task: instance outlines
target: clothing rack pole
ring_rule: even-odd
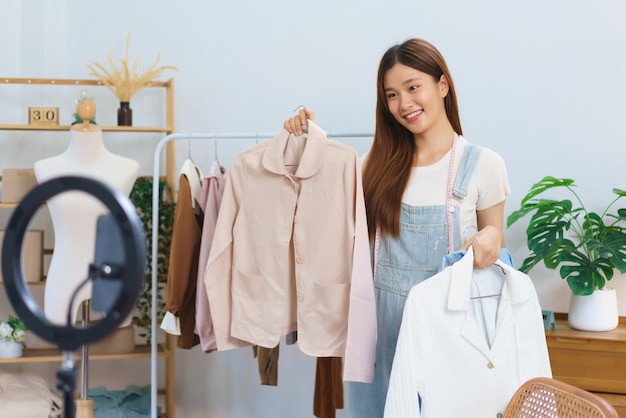
[[[159,141],[154,152],[153,169],[152,214],[152,235],[151,240],[152,244],[151,277],[152,288],[151,329],[151,418],[157,418],[157,367],[158,351],[157,334],[158,330],[157,317],[157,292],[158,288],[157,277],[157,267],[159,204],[159,198],[160,157],[165,146],[168,142],[176,139],[195,140],[224,139],[266,139],[273,138],[278,133],[247,132],[249,133],[176,133],[166,136]],[[334,132],[330,131],[325,133],[328,138],[373,138],[373,133],[367,132]]]

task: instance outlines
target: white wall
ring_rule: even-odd
[[[623,161],[625,147],[622,140],[626,70],[626,4],[613,0],[548,1],[532,0],[521,2],[443,0],[425,1],[320,0],[316,2],[256,1],[63,1],[32,0],[4,2],[0,22],[0,76],[31,77],[88,78],[87,63],[123,56],[126,33],[131,30],[131,60],[141,56],[147,66],[161,53],[161,63],[176,65],[176,126],[178,132],[277,132],[296,106],[306,104],[317,112],[319,124],[328,131],[372,131],[374,126],[375,80],[378,60],[388,46],[414,36],[426,38],[438,46],[447,59],[457,87],[464,132],[469,139],[499,152],[506,160],[513,193],[508,199],[506,215],[516,208],[526,190],[544,175],[574,178],[591,209],[600,209],[610,200],[612,187],[626,188]],[[292,346],[282,350],[278,388],[260,387],[249,350],[205,355],[197,349],[176,352],[177,417],[310,417],[315,363]],[[60,152],[65,145],[64,136],[41,134],[41,144],[22,146],[16,133],[0,135],[0,163],[28,166],[41,157]],[[566,312],[570,293],[556,272],[536,268],[532,273],[544,309]],[[0,94],[0,123],[25,122],[26,108],[35,99],[23,88],[18,104]],[[141,160],[143,173],[150,174],[151,147],[135,145],[136,138],[109,138],[111,148]],[[522,223],[506,231],[506,242],[520,265],[527,253]],[[96,96],[101,124],[114,123],[115,100],[105,89]],[[219,141],[219,159],[226,165],[251,142]],[[150,123],[150,101],[140,92],[132,102],[136,121]],[[193,160],[208,165],[214,154],[212,143],[192,143]],[[620,293],[620,315],[626,315],[626,281],[620,277],[612,282]],[[43,92],[48,101],[59,100],[58,90]],[[188,153],[186,141],[179,144],[179,162]],[[368,148],[365,141],[354,141],[361,152]],[[72,106],[70,93],[61,105]],[[145,140],[154,145],[159,137]]]

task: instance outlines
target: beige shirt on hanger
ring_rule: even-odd
[[[372,381],[376,338],[376,317],[373,282],[359,156],[353,148],[328,139],[324,131],[310,121],[308,139],[294,137],[284,130],[270,140],[253,147],[239,155],[231,168],[222,200],[214,237],[204,278],[219,351],[250,345],[257,345],[269,348],[275,347],[283,336],[294,330],[298,330],[298,345],[305,354],[317,357],[344,357],[344,380],[367,382]]]

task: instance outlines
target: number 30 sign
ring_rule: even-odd
[[[58,107],[53,108],[35,107],[29,107],[29,124],[42,125],[58,125]]]

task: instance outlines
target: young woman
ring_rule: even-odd
[[[405,301],[411,287],[437,273],[446,254],[473,246],[475,268],[484,268],[498,259],[504,246],[503,231],[504,201],[510,190],[503,158],[491,150],[472,144],[463,137],[454,85],[444,58],[434,46],[421,39],[411,39],[387,49],[380,62],[377,81],[376,127],[372,147],[364,158],[363,171],[363,184],[371,242],[373,247],[378,329],[375,374],[373,384],[350,383],[348,416],[362,418],[383,416],[388,383]],[[314,120],[315,114],[305,107],[296,116],[285,121],[284,126],[290,133],[301,134],[307,119]]]

